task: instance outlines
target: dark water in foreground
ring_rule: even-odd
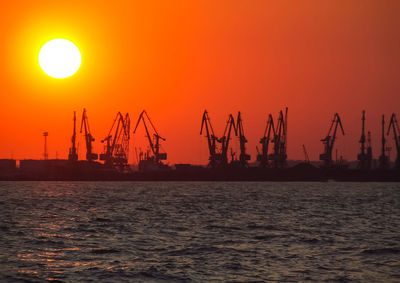
[[[0,281],[18,282],[54,280],[69,282],[83,281],[120,282],[174,282],[185,281],[206,282],[231,281],[235,282],[290,281],[329,281],[400,282],[400,184],[356,183],[156,183],[103,182],[0,182]]]

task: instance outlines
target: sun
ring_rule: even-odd
[[[81,64],[81,56],[80,52],[78,48],[75,44],[68,40],[64,39],[54,39],[50,41],[43,45],[39,53],[39,64],[43,71],[48,75],[54,78],[66,78],[71,76],[77,72]]]

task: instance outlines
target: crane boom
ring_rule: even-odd
[[[98,154],[93,153],[92,151],[93,149],[92,144],[95,140],[91,133],[89,123],[85,107],[83,110],[81,123],[80,132],[81,134],[84,130],[85,141],[86,145],[86,159],[90,162],[91,162],[98,159]]]
[[[105,165],[110,167],[114,166],[121,171],[128,167],[129,144],[130,134],[130,120],[128,112],[123,118],[122,113],[118,112],[114,120],[111,128],[107,136],[101,141],[102,143],[106,142],[105,151],[104,153],[100,155],[100,160],[105,160]]]
[[[144,128],[146,132],[146,136],[148,140],[150,147],[154,155],[156,153],[155,151],[155,147],[154,145],[146,123],[146,120],[144,119],[144,115],[146,115],[146,112],[144,111],[143,110],[139,116],[138,120],[134,129],[133,134],[135,134],[140,122],[141,121],[142,121]]]
[[[279,167],[281,168],[287,165],[286,161],[287,157],[286,151],[287,141],[287,118],[288,108],[286,108],[284,115],[282,110],[280,111],[273,139],[271,140],[274,144],[273,153],[269,155],[269,159],[273,162],[274,167]]]
[[[274,137],[275,135],[275,130],[274,125],[273,118],[271,114],[269,114],[266,127],[264,133],[263,137],[261,138],[259,142],[260,142],[262,146],[262,150],[261,154],[258,154],[257,159],[260,163],[261,168],[262,167],[266,167],[270,165],[268,163],[269,159],[268,151],[269,149],[269,144],[271,140],[271,133]]]
[[[396,158],[395,163],[396,168],[400,168],[400,130],[399,126],[395,113],[393,113],[390,120],[387,132],[387,136],[388,135],[390,134],[390,130],[392,129],[393,137],[395,141],[396,152],[397,154]]]
[[[324,167],[331,167],[332,165],[332,153],[336,138],[337,134],[337,130],[339,126],[340,129],[343,136],[345,134],[343,128],[340,117],[338,113],[335,113],[334,118],[330,126],[327,136],[323,139],[321,139],[324,145],[324,153],[320,154],[320,160],[325,162],[324,163]],[[333,132],[332,134],[332,130],[333,128]]]
[[[200,130],[200,135],[202,135],[205,128],[205,132],[207,140],[209,151],[209,166],[215,168],[213,167],[217,167],[221,160],[221,153],[217,153],[216,142],[220,143],[222,141],[216,137],[214,133],[214,131],[207,110],[205,110],[202,117],[201,129]]]
[[[221,138],[222,150],[221,155],[222,153],[222,165],[225,166],[227,165],[228,161],[228,157],[227,157],[230,139],[231,139],[231,132],[233,127],[234,131],[234,132],[237,137],[237,132],[234,119],[232,115],[233,114],[230,114],[224,131],[223,137]]]
[[[73,134],[71,139],[71,143],[72,143],[71,147],[69,150],[68,160],[72,161],[76,161],[78,160],[78,156],[76,146],[76,113],[74,110],[73,121]]]
[[[250,155],[246,153],[246,149],[245,144],[248,142],[246,138],[244,133],[244,129],[242,120],[241,116],[241,112],[239,111],[237,116],[236,127],[237,135],[239,135],[240,149],[240,157],[239,155],[240,164],[243,166],[248,166],[248,162],[250,159]]]
[[[304,144],[302,145],[305,158],[304,162],[308,164],[310,163],[310,161],[308,153]]]
[[[381,130],[381,154],[379,158],[379,165],[380,169],[387,169],[389,165],[388,155],[387,157],[386,155],[386,151],[385,144],[386,146],[385,131],[385,119],[384,115],[382,115]]]
[[[335,124],[334,132],[332,138],[332,149],[337,136],[337,130],[339,125],[341,130],[341,131],[343,135],[345,135],[342,124],[340,117],[338,114],[336,114],[337,118],[337,122]]]
[[[161,153],[160,150],[161,145],[160,144],[160,140],[165,141],[166,139],[159,135],[159,134],[146,111],[144,109],[140,114],[133,132],[135,134],[141,121],[146,133],[146,137],[150,147],[152,155],[146,154],[145,158],[139,161],[139,167],[144,169],[144,166],[153,166],[154,168],[158,168],[162,165],[161,160],[167,160],[167,153]],[[144,153],[141,153],[142,158]],[[143,165],[146,163],[148,165]]]
[[[203,116],[201,126],[200,135],[204,134],[203,133],[203,131],[204,127],[206,131],[207,143],[208,141],[209,152],[210,156],[211,156],[215,155],[216,151],[216,143],[215,143],[218,139],[215,135],[212,126],[208,113],[206,109],[203,114]]]

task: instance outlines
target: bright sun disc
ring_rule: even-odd
[[[39,53],[39,64],[43,71],[48,75],[55,78],[65,78],[70,76],[74,74],[79,68],[81,64],[81,55],[79,50],[72,42],[65,39],[54,39],[44,44]]]

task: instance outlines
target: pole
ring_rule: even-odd
[[[44,138],[44,160],[48,160],[47,144],[47,140],[48,132],[44,132],[43,134]]]

